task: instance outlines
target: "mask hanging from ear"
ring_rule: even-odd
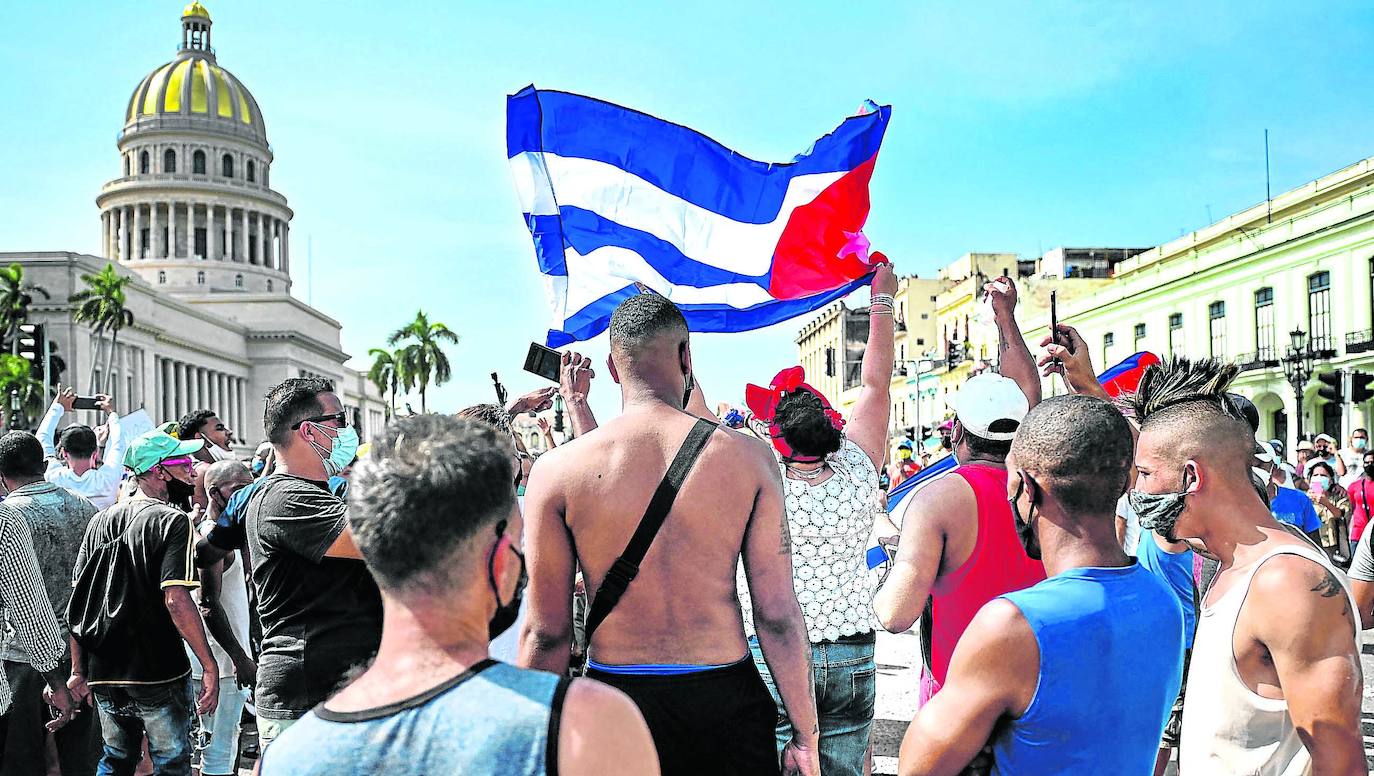
[[[188,513],[192,507],[192,499],[194,495],[195,489],[193,484],[186,483],[172,476],[167,483],[168,503]]]
[[[693,373],[689,372],[686,375],[686,380],[683,398],[683,408],[685,409],[688,405],[695,386]]]
[[[1021,479],[1016,493],[1009,501],[1018,537],[1026,554],[1030,559],[1038,561],[1042,560],[1042,550],[1030,521],[1034,519],[1035,514],[1034,493],[1031,494],[1031,506],[1027,518],[1023,520],[1019,508],[1019,499],[1026,488],[1024,476],[1017,474]]]
[[[1175,526],[1185,507],[1190,475],[1186,467],[1184,473],[1182,491],[1153,494],[1132,490],[1127,493],[1128,503],[1137,516],[1141,527],[1148,530],[1153,530],[1172,543],[1178,541],[1175,531]]]
[[[489,639],[495,639],[511,628],[517,620],[525,588],[528,582],[528,577],[524,554],[511,545],[509,549],[520,562],[520,572],[516,588],[509,601],[502,603],[494,569],[496,552],[500,551],[500,538],[497,543],[489,557],[488,567],[490,584],[497,603],[496,610],[489,622]],[[502,520],[497,525],[497,536],[503,538],[506,521]]]

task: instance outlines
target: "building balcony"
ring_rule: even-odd
[[[1253,371],[1269,368],[1275,368],[1281,366],[1281,361],[1273,356],[1271,351],[1260,351],[1241,354],[1236,357],[1236,361],[1242,372]]]
[[[1352,354],[1374,350],[1374,330],[1366,330],[1348,333],[1345,340],[1346,352]]]

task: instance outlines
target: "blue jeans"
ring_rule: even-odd
[[[132,776],[141,758],[141,742],[146,732],[155,776],[188,776],[191,772],[190,723],[193,710],[188,683],[184,679],[168,683],[146,686],[103,686],[92,690],[100,717],[104,748],[97,770],[97,776]]]
[[[238,755],[241,733],[241,715],[249,693],[248,689],[239,687],[235,676],[231,674],[220,679],[218,705],[211,714],[199,716],[201,730],[200,759],[200,771],[205,776],[233,776]],[[199,688],[201,682],[195,681],[192,687]]]
[[[821,771],[828,776],[861,776],[864,771],[874,713],[876,693],[874,644],[822,642],[812,644],[813,677],[819,721]],[[792,726],[785,713],[781,699],[755,638],[750,638],[750,647],[754,660],[778,707],[776,734],[779,753],[793,735]]]

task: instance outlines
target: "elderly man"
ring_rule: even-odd
[[[79,700],[93,696],[100,714],[104,749],[98,772],[111,775],[132,774],[140,759],[145,733],[156,773],[177,775],[190,773],[189,722],[193,707],[204,714],[217,705],[218,677],[199,612],[190,592],[199,585],[193,563],[193,528],[187,511],[192,491],[192,454],[203,442],[182,442],[158,430],[137,437],[126,451],[124,465],[135,475],[137,494],[97,514],[89,524],[76,560],[72,597],[68,611],[72,637],[72,676],[68,683]],[[183,640],[205,668],[198,698],[193,706],[188,678],[190,671]]]

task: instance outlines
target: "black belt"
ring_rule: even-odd
[[[850,644],[867,645],[876,643],[876,634],[873,630],[860,633],[842,636],[836,639],[829,639],[819,642],[825,644]]]

